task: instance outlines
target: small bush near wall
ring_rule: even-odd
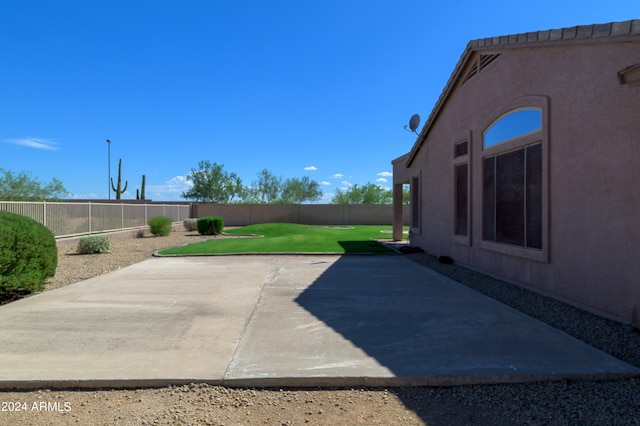
[[[156,216],[158,217],[153,217],[148,220],[148,223],[150,231],[154,236],[168,236],[172,231],[172,225],[173,221],[171,218],[164,216]]]
[[[198,229],[198,219],[196,218],[188,218],[183,221],[183,224],[186,231],[197,231]]]
[[[224,218],[220,216],[206,216],[208,217],[199,218],[197,224],[199,233],[205,235],[214,235],[222,233],[224,228]]]
[[[110,253],[110,239],[106,236],[86,236],[80,238],[77,251],[80,254]]]
[[[37,291],[43,288],[46,279],[55,275],[58,259],[58,253],[54,235],[49,229],[28,217],[0,210],[0,294],[15,291],[26,291],[30,292]]]

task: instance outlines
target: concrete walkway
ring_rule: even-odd
[[[640,374],[639,370],[538,321],[400,256],[320,256],[235,256],[175,258],[154,258],[126,268],[0,307],[0,385],[2,389],[48,387],[52,388],[157,386],[195,381],[234,386],[355,386],[442,385],[527,381],[569,378],[579,379],[614,378]]]

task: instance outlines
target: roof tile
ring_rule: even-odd
[[[529,42],[533,42],[538,41],[539,35],[539,33],[537,32],[530,32],[526,34],[526,41]]]
[[[576,28],[576,38],[590,38],[592,34],[593,26],[580,26]]]
[[[550,38],[550,30],[545,30],[547,31],[539,31],[538,34],[538,41],[548,41]]]
[[[550,36],[549,40],[551,41],[555,41],[563,39],[562,38],[562,29],[553,29],[555,30],[550,30]]]
[[[614,36],[620,35],[624,35],[628,34],[631,28],[631,21],[627,21],[623,22],[616,22],[611,24],[611,35]]]
[[[572,27],[570,28],[566,28],[562,30],[562,39],[565,40],[572,39],[576,38],[576,27]]]
[[[594,38],[603,37],[607,37],[610,35],[611,25],[609,24],[599,24],[593,26],[593,32],[592,37]]]

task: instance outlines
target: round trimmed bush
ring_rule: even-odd
[[[224,218],[220,216],[214,215],[210,216],[199,218],[197,222],[198,232],[203,235],[213,235],[222,234],[224,227]]]
[[[80,254],[110,253],[110,241],[108,237],[103,235],[99,235],[97,236],[85,236],[80,238],[77,251]]]
[[[40,290],[44,287],[46,279],[55,275],[58,259],[58,251],[53,233],[46,227],[28,217],[0,210],[0,293],[6,293],[18,290],[32,292]]]
[[[198,229],[197,218],[188,218],[183,221],[183,225],[186,231],[197,231]]]
[[[157,216],[149,219],[148,223],[150,231],[154,236],[168,236],[172,231],[172,227],[173,219],[165,216]]]

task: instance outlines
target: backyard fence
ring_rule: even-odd
[[[133,204],[121,203],[80,202],[22,202],[0,201],[0,210],[20,214],[31,218],[49,228],[57,238],[123,230],[146,226],[149,218],[157,216],[168,216],[175,222],[180,222],[191,216],[191,204],[173,204],[137,203]]]
[[[232,226],[242,226],[260,223],[283,222],[318,225],[391,225],[393,221],[393,204],[376,205],[354,204],[226,204],[197,203],[193,205],[192,214],[196,217],[202,217],[210,215],[219,215],[225,219],[225,225]],[[410,225],[410,208],[403,208],[403,225]]]

